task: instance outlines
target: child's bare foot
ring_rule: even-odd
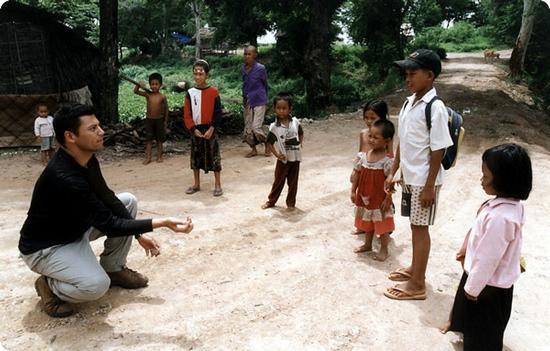
[[[295,210],[297,208],[294,206],[287,206],[287,211],[290,211],[291,212]]]
[[[268,202],[264,203],[261,207],[263,209],[271,208],[275,206],[274,205]]]
[[[350,234],[354,235],[358,235],[366,233],[362,230],[357,228],[356,229],[350,232]]]
[[[257,155],[257,151],[256,150],[252,150],[247,154],[245,156],[246,158],[250,158],[255,156]]]
[[[146,165],[150,163],[151,162],[151,158],[147,158],[143,161],[143,165]]]
[[[355,253],[369,252],[372,251],[372,244],[365,244],[361,246],[354,250]]]
[[[383,262],[384,261],[389,257],[389,254],[387,249],[383,249],[381,248],[379,252],[373,257],[374,260]]]
[[[439,330],[442,334],[446,334],[449,331],[451,324],[450,320],[449,322],[448,320],[447,322],[440,327],[439,326]]]
[[[161,157],[159,158],[157,158],[156,161],[158,163],[162,163],[163,162],[163,158]]]

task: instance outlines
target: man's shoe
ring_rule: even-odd
[[[48,284],[45,276],[41,275],[35,282],[35,288],[38,295],[41,299],[43,307],[45,313],[52,317],[59,318],[67,317],[75,313],[68,303],[58,298],[51,290]]]
[[[110,286],[118,286],[127,289],[137,289],[146,287],[148,284],[148,278],[145,276],[137,272],[126,267],[122,267],[124,268],[120,271],[116,272],[106,272],[111,280]]]

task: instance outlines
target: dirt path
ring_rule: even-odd
[[[221,199],[212,198],[213,176],[203,177],[203,191],[192,196],[185,195],[184,190],[192,180],[187,155],[170,157],[161,165],[142,166],[139,159],[117,159],[103,162],[104,174],[114,191],[132,191],[140,200],[140,218],[155,215],[193,216],[196,230],[188,236],[178,236],[162,231],[157,235],[163,245],[162,256],[148,259],[136,244],[129,255],[129,266],[150,276],[150,286],[140,291],[111,290],[99,301],[80,305],[76,315],[66,319],[51,319],[41,312],[33,288],[35,277],[17,256],[18,232],[26,214],[34,182],[41,170],[36,154],[0,156],[0,213],[0,266],[0,345],[9,350],[44,349],[179,350],[456,350],[456,336],[439,334],[437,327],[446,319],[461,272],[453,257],[479,205],[486,197],[479,185],[481,152],[487,147],[503,141],[518,141],[528,145],[534,164],[534,191],[526,204],[528,220],[524,232],[524,253],[528,266],[515,288],[513,313],[505,337],[506,350],[540,350],[550,343],[550,304],[546,294],[550,290],[549,257],[550,169],[548,120],[528,107],[522,88],[509,86],[498,67],[484,63],[480,54],[452,55],[437,86],[442,97],[457,110],[470,109],[466,116],[467,140],[456,168],[448,172],[436,225],[432,229],[432,251],[428,271],[428,300],[418,302],[395,302],[381,295],[390,282],[386,278],[388,272],[411,261],[410,234],[407,220],[397,216],[390,259],[382,263],[372,260],[369,255],[355,255],[353,249],[361,240],[348,234],[352,226],[352,207],[348,199],[351,160],[357,147],[357,135],[362,125],[359,114],[340,115],[304,126],[306,135],[297,211],[289,215],[283,208],[259,210],[271,186],[274,158],[243,159],[247,149],[234,138],[222,140],[223,163],[222,182],[225,192]],[[387,97],[394,117],[407,93],[402,91]],[[94,250],[100,251],[102,242],[93,242]]]

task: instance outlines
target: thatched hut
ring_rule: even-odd
[[[0,9],[0,147],[30,145],[34,143],[33,126],[36,104],[46,102],[52,114],[63,101],[75,101],[83,103],[92,103],[92,98],[96,96],[99,87],[94,74],[99,68],[99,50],[81,37],[70,28],[59,22],[56,17],[45,11],[12,1],[7,1]]]

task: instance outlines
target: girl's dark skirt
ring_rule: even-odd
[[[190,163],[191,169],[196,170],[202,169],[207,173],[211,171],[217,172],[221,171],[221,159],[219,141],[217,134],[215,132],[210,139],[200,138],[193,135],[191,138],[191,152]]]
[[[513,286],[507,289],[499,288],[490,286],[486,286],[479,295],[477,301],[472,301],[467,299],[464,292],[464,288],[468,275],[464,272],[459,285],[455,298],[452,310],[450,331],[461,332],[464,338],[464,351],[502,351],[504,332],[510,317],[513,297]]]

